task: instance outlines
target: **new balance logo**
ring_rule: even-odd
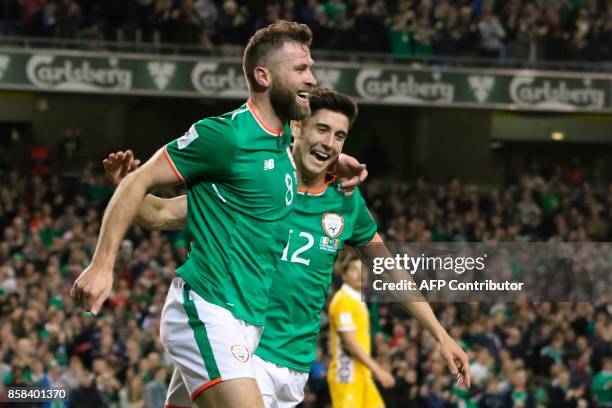
[[[275,164],[274,163],[274,159],[266,159],[268,160],[264,160],[263,169],[264,170],[270,170],[274,169]]]
[[[176,68],[176,64],[172,63],[153,62],[149,62],[147,65],[148,71],[159,90],[163,90],[166,88],[174,74]]]

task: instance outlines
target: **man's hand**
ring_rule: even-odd
[[[469,389],[471,379],[468,356],[457,344],[451,337],[447,335],[439,342],[440,352],[449,367],[451,373],[456,376],[457,380],[456,386],[459,387],[464,386]]]
[[[356,187],[364,181],[368,177],[368,172],[365,164],[360,163],[356,158],[345,154],[340,154],[334,167],[335,174],[341,179],[341,188],[345,193],[347,195],[352,195]]]
[[[135,159],[132,150],[128,150],[109,154],[107,158],[103,160],[103,165],[106,173],[111,179],[116,187],[126,175],[138,168],[140,164],[140,160]]]
[[[79,306],[83,307],[87,311],[91,311],[92,315],[97,315],[103,304],[110,294],[113,282],[112,266],[109,271],[98,267],[92,264],[84,270],[74,284],[71,291],[71,295],[76,301]]]
[[[372,374],[374,374],[376,379],[380,382],[384,389],[385,388],[390,388],[394,386],[395,384],[395,380],[391,373],[381,368],[380,370],[375,370],[377,371]]]
[[[75,283],[71,292],[78,304],[97,314],[111,292],[113,280],[113,269],[120,244],[129,226],[135,218],[147,192],[152,187],[178,184],[180,180],[166,159],[163,148],[157,151],[140,169],[122,179],[108,204],[102,219],[98,241],[89,267],[83,271]],[[127,156],[128,164],[125,168],[115,167],[108,163],[112,172],[119,178],[124,176],[134,164],[132,152]]]

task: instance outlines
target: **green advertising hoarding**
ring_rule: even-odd
[[[568,73],[522,70],[427,68],[416,69],[394,65],[364,65],[321,62],[316,63],[315,74],[320,86],[333,88],[358,98],[361,103],[407,105],[555,111],[612,112],[612,75],[592,73]],[[140,95],[224,98],[247,98],[247,89],[239,60],[233,59],[114,54],[91,52],[4,49],[0,48],[0,89]]]

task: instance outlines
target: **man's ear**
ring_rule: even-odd
[[[271,84],[272,79],[271,78],[271,72],[266,68],[262,66],[259,66],[254,69],[254,76],[256,81],[259,86],[265,89],[267,89]]]
[[[290,126],[291,132],[293,137],[296,138],[299,134],[302,124],[300,121],[292,120],[290,122]]]

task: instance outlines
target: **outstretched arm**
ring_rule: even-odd
[[[149,230],[172,230],[184,228],[187,224],[187,196],[184,195],[169,199],[163,199],[148,193],[144,198],[135,217],[134,222],[143,227]],[[140,160],[135,159],[132,150],[113,152],[103,161],[104,168],[107,175],[112,181],[117,186],[126,175],[136,170],[139,166]]]
[[[157,186],[177,184],[179,179],[164,156],[163,148],[156,152],[150,160],[137,170],[125,176],[114,193],[107,207],[103,218],[98,241],[91,263],[81,274],[74,284],[71,294],[81,306],[95,314],[99,311],[103,303],[109,295],[112,288],[113,277],[112,272],[119,246],[129,226],[134,219],[148,189]]]
[[[468,356],[457,344],[439,322],[429,304],[423,297],[421,300],[410,300],[400,301],[401,306],[409,313],[414,316],[435,339],[438,343],[440,353],[445,360],[452,374],[458,377],[458,386],[463,385],[470,387],[470,373]],[[379,257],[392,257],[379,234],[376,234],[370,244],[357,250],[363,260]],[[402,279],[412,279],[409,274],[405,274],[400,271],[394,271],[393,281],[399,281]],[[410,295],[413,299],[415,294]]]

